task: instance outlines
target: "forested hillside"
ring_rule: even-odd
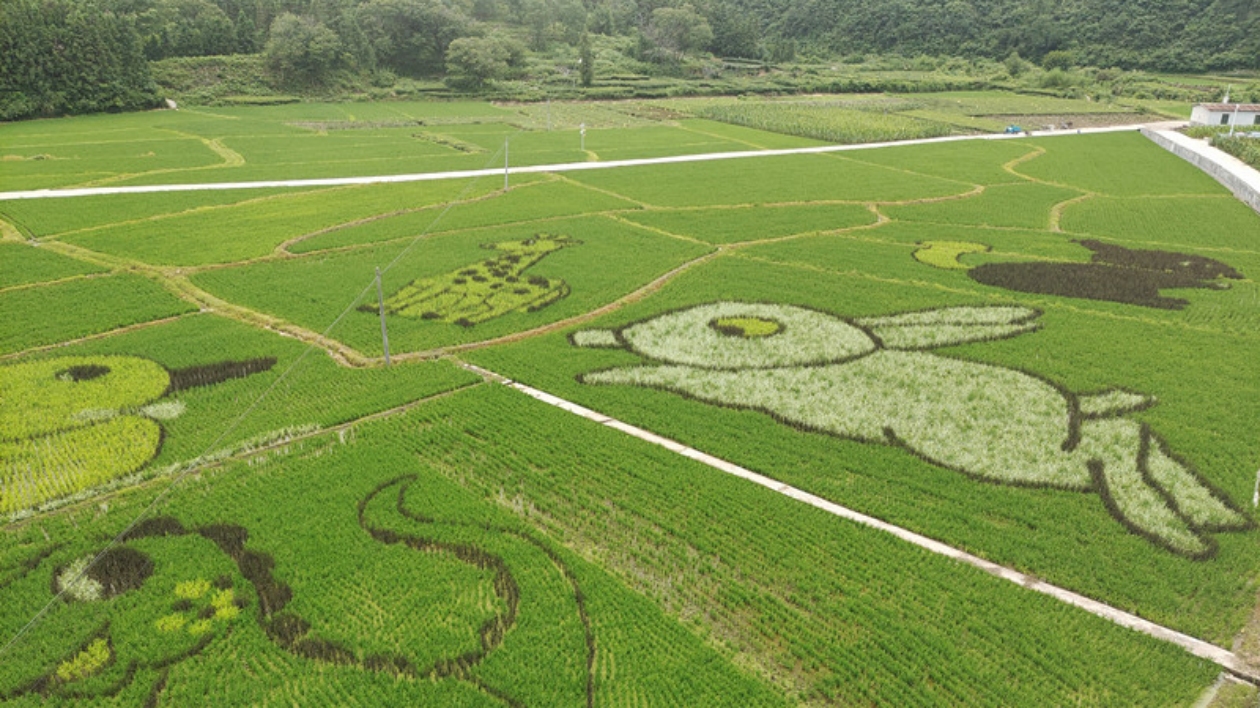
[[[522,74],[531,54],[568,46],[576,80],[590,86],[594,78],[592,38],[621,38],[618,55],[668,74],[687,57],[700,55],[782,62],[801,56],[847,59],[872,54],[996,59],[1017,67],[1022,59],[1050,68],[1078,66],[1182,72],[1260,68],[1260,8],[1251,0],[1062,0],[568,0],[5,0],[0,7],[0,119],[140,108],[155,104],[160,97],[145,63],[182,57],[253,55],[260,60],[224,65],[260,69],[271,86],[299,92],[350,80],[387,86],[399,77],[444,77],[450,87],[472,89],[492,80]]]

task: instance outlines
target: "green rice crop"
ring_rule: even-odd
[[[972,140],[925,145],[895,146],[870,150],[845,151],[844,156],[849,159],[971,184],[992,185],[1019,183],[1025,180],[1002,168],[1004,164],[1033,152],[1034,148],[1022,140]]]
[[[831,143],[846,144],[938,137],[950,134],[953,130],[949,125],[892,114],[879,114],[833,106],[818,102],[743,102],[745,103],[709,105],[695,110],[700,117],[762,130],[806,137]]]
[[[120,594],[90,575],[0,659],[0,704],[215,704],[776,706],[785,704],[1060,705],[1188,705],[1218,669],[1177,649],[489,383],[448,359],[400,363],[400,354],[509,337],[453,355],[824,497],[1226,647],[1255,610],[1256,530],[1184,528],[1149,479],[1160,479],[1192,512],[1233,523],[1184,471],[1191,466],[1250,519],[1260,409],[1257,218],[1209,179],[1135,134],[946,143],[517,177],[503,194],[498,180],[322,189],[120,196],[3,204],[4,214],[35,235],[173,269],[109,274],[23,243],[0,244],[0,353],[61,344],[0,361],[0,374],[44,366],[82,404],[51,442],[62,458],[31,446],[32,434],[3,438],[5,512],[50,498],[60,510],[18,511],[0,535],[0,630],[10,636],[165,488],[171,491],[109,565],[140,583]],[[30,186],[113,177],[136,183],[485,166],[507,137],[514,164],[812,144],[811,140],[666,112],[731,104],[858,114],[891,127],[910,112],[1048,115],[1081,106],[984,92],[950,97],[691,102],[556,108],[555,130],[543,130],[547,108],[470,104],[302,104],[92,117],[0,126],[5,150],[197,136],[187,164],[120,153],[84,173],[23,161]],[[924,457],[922,430],[886,445],[880,431],[846,437],[841,418],[876,427],[875,414],[819,386],[819,373],[769,374],[798,365],[848,366],[784,346],[813,332],[833,355],[846,343],[936,364],[909,372],[889,364],[842,390],[886,401],[880,377],[911,391],[975,391],[975,382],[1005,374],[1075,411],[1088,450],[1125,459],[1135,434],[1153,445],[1088,480],[1073,466],[1050,489],[982,482]],[[386,304],[409,284],[469,278],[447,294],[480,297],[527,277],[549,300],[535,312],[511,312],[510,301],[460,325],[437,317],[387,315],[393,364],[356,368],[239,317],[239,310],[196,314],[152,279],[183,276],[231,304],[321,332],[366,292],[329,336],[371,357],[382,353],[373,272],[411,248],[384,276]],[[1239,275],[1125,299],[979,277],[982,268],[1138,271],[1176,260]],[[721,398],[625,384],[674,380],[650,368],[684,350],[695,367],[735,362],[668,329],[622,330],[627,324],[681,320],[733,351],[774,351],[777,367],[738,377]],[[104,361],[132,362],[186,382],[203,366],[239,377],[92,404],[86,386]],[[1000,438],[1003,421],[946,395],[898,411],[909,415],[946,402],[928,427],[972,423]],[[511,251],[538,233],[573,239],[542,257]],[[200,139],[239,155],[245,163],[221,168],[199,162]],[[1169,539],[1162,547],[1126,528],[1105,501]],[[63,463],[93,456],[111,460],[78,477]],[[976,313],[1012,320],[963,337]],[[975,454],[998,463],[1016,453],[998,440]],[[1209,543],[1216,555],[1197,561],[1167,550]],[[594,319],[548,330],[638,292]],[[590,116],[584,155],[573,127]],[[118,332],[114,328],[178,314],[170,321]],[[17,478],[28,497],[5,497]],[[1006,482],[1029,472],[1008,463]],[[960,319],[926,327],[940,312]],[[1150,305],[1181,297],[1183,309]]]
[[[654,205],[665,207],[792,203],[821,200],[836,201],[879,201],[942,196],[967,192],[968,187],[957,182],[925,176],[913,175],[836,156],[822,155],[798,155],[725,161],[636,167],[571,174],[571,179]]]
[[[86,602],[58,605],[0,668],[0,689],[8,693],[48,667],[55,668],[105,618],[119,670],[108,676],[114,681],[133,660],[140,669],[123,682],[119,700],[147,693],[159,680],[155,662],[173,666],[159,690],[165,700],[181,703],[212,688],[218,705],[252,705],[270,700],[423,705],[502,705],[498,699],[487,700],[486,689],[529,705],[584,705],[588,694],[598,704],[648,700],[652,705],[784,706],[783,695],[683,627],[673,615],[540,529],[416,462],[413,430],[432,425],[431,419],[408,417],[395,422],[363,425],[348,436],[328,436],[297,446],[271,463],[236,464],[204,481],[192,480],[163,507],[164,529],[214,529],[233,525],[246,531],[245,548],[257,561],[238,565],[197,531],[148,537],[125,544],[153,558],[153,574],[120,603]],[[0,626],[8,633],[46,597],[55,568],[98,547],[100,532],[126,522],[154,493],[146,490],[133,498],[118,498],[95,520],[74,526],[62,517],[47,527],[51,555],[0,579]],[[176,652],[189,646],[154,628],[155,621],[169,613],[175,587],[211,577],[246,602],[230,633],[214,628],[190,659]],[[466,671],[435,676],[366,668],[377,657],[403,657],[418,671],[433,657],[455,658],[478,646],[482,619],[502,609],[492,584],[494,574],[468,561],[474,555],[499,561],[520,591],[516,616],[499,644]],[[262,580],[285,587],[284,615],[301,618],[326,649],[287,649],[266,635],[260,603]],[[0,545],[6,559],[30,559],[25,533],[7,534]],[[436,544],[429,552],[364,530],[383,531]],[[589,655],[580,608],[598,652]],[[404,497],[389,480],[409,474]],[[79,689],[100,690],[100,682]]]
[[[0,334],[0,353],[10,353],[99,333],[125,326],[185,313],[196,309],[187,303],[177,299],[152,281],[133,274],[119,274],[106,277],[71,281],[0,293],[0,320],[6,323]]]
[[[811,205],[662,210],[646,210],[624,215],[627,219],[650,227],[716,244],[735,243],[780,237],[817,231],[829,231],[874,223],[876,216],[863,206],[848,204],[815,204]]]
[[[269,198],[173,215],[132,224],[125,223],[70,235],[64,240],[91,249],[161,265],[200,265],[240,261],[267,255],[287,239],[374,216],[416,209],[461,197],[466,198],[487,194],[498,187],[493,179],[473,180],[452,180],[429,183],[370,185],[278,195]]]
[[[235,420],[305,352],[305,345],[214,315],[194,315],[155,327],[59,349],[57,355],[80,354],[105,355],[123,353],[148,358],[170,369],[263,357],[275,357],[277,362],[270,371],[179,392],[175,396],[186,408],[176,419],[163,421],[165,440],[153,467],[158,468],[192,459],[217,441],[216,450],[288,427],[309,426],[327,427],[475,382],[478,378],[446,362],[415,362],[384,368],[348,370],[325,356],[309,356],[242,419]],[[230,422],[237,426],[219,441]]]
[[[571,295],[537,312],[513,312],[469,329],[445,323],[397,316],[387,317],[392,350],[413,351],[487,339],[542,325],[584,312],[626,295],[679,264],[704,254],[707,248],[600,217],[579,217],[549,221],[543,226],[529,224],[456,232],[422,240],[385,276],[385,291],[391,292],[414,279],[449,272],[486,258],[483,244],[528,238],[542,230],[582,241],[582,245],[553,253],[530,272],[544,277],[561,279],[570,285]],[[317,331],[322,331],[371,280],[375,267],[391,262],[410,243],[396,243],[325,255],[316,253],[306,257],[203,272],[192,277],[195,284],[229,300],[275,315]],[[380,323],[373,312],[354,312],[330,335],[364,352],[381,353]],[[374,291],[366,304],[375,305]]]
[[[424,459],[441,459],[443,475],[486,499],[519,500],[518,515],[597,557],[623,580],[674,611],[689,616],[702,632],[724,637],[743,662],[804,700],[891,702],[1037,704],[1086,690],[1098,704],[1157,701],[1156,694],[1193,696],[1201,679],[1127,675],[1132,665],[1116,657],[1139,651],[1147,660],[1195,663],[1151,642],[970,569],[921,552],[875,532],[856,527],[669,453],[503,390],[492,388],[467,392],[464,405],[452,400],[417,413],[428,423],[413,444]],[[1063,685],[1040,682],[1046,660],[1059,667]],[[554,440],[571,436],[589,442],[578,446],[554,445]],[[614,513],[603,510],[605,499],[617,499]],[[1076,628],[1064,634],[1061,622],[1070,622]],[[459,462],[485,458],[490,464]]]
[[[1033,178],[1111,196],[1124,197],[1199,194],[1219,194],[1221,187],[1205,174],[1188,166],[1185,162],[1134,132],[1033,139],[1028,143],[1045,148],[1046,154],[1017,166],[1016,172]]]
[[[259,190],[221,190],[178,192],[155,194],[118,194],[76,197],[74,208],[66,208],[66,201],[40,199],[0,202],[0,212],[37,238],[83,229],[153,218],[185,211],[246,202],[283,194],[290,190],[257,189]]]
[[[1052,206],[1079,196],[1080,192],[1068,189],[1037,184],[988,186],[979,196],[928,204],[892,205],[883,209],[893,219],[912,221],[925,221],[954,224],[972,224],[980,226],[1025,228],[1048,228]]]
[[[105,269],[22,243],[0,243],[0,289],[82,275],[102,273]]]
[[[1260,244],[1260,223],[1255,212],[1229,195],[1220,195],[1139,200],[1097,197],[1069,206],[1063,213],[1062,226],[1069,233],[1107,237],[1144,247],[1171,249],[1205,247],[1212,249],[1233,249],[1255,252]]]
[[[626,352],[574,348],[559,334],[525,343],[468,354],[476,363],[745,466],[1006,564],[1035,569],[1039,576],[1193,634],[1225,642],[1250,610],[1252,599],[1241,580],[1257,560],[1247,534],[1220,534],[1214,574],[1203,574],[1197,564],[1158,550],[1114,522],[1093,495],[1039,492],[985,484],[927,464],[894,447],[857,443],[794,430],[758,412],[729,410],[642,388],[580,385],[574,375],[640,362]],[[1118,387],[1155,396],[1160,403],[1142,415],[1172,448],[1236,501],[1248,498],[1254,478],[1246,461],[1256,445],[1245,431],[1260,412],[1260,393],[1245,361],[1256,345],[1254,336],[1185,329],[1176,316],[1136,318],[1122,305],[1026,296],[986,289],[948,272],[914,262],[910,246],[876,248],[837,237],[819,237],[811,250],[801,248],[786,266],[726,257],[688,272],[651,299],[595,323],[605,328],[687,305],[729,298],[735,282],[741,301],[792,302],[855,318],[952,305],[1023,302],[1045,309],[1041,330],[1009,340],[969,345],[942,353],[1031,371],[1079,392]],[[797,244],[792,242],[756,248],[751,254],[774,257]],[[1095,573],[1100,562],[1115,571],[1104,581]],[[1221,390],[1230,390],[1229,406],[1219,404]],[[1170,364],[1194,360],[1194,367]],[[1192,598],[1213,597],[1209,604]]]

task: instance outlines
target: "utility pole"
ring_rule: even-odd
[[[1238,120],[1238,115],[1239,109],[1241,104],[1235,104],[1235,109],[1231,121],[1229,136],[1233,137]]]
[[[384,355],[386,366],[390,366],[391,362],[387,332],[383,294],[381,269],[377,266],[376,271],[376,280],[383,345]]]

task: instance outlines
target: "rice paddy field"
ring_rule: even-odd
[[[387,184],[113,194],[0,202],[0,705],[816,706],[1189,706],[1212,697],[1221,667],[1164,642],[526,396],[502,382],[518,381],[844,506],[1259,661],[1260,534],[1252,495],[1260,462],[1260,217],[1191,165],[1130,130],[564,171]],[[986,130],[1014,115],[1083,115],[1085,107],[1038,98],[969,94],[915,99],[856,97],[742,105],[735,100],[594,105],[358,104],[199,109],[0,124],[0,190],[280,180],[502,168],[539,165],[822,145]],[[1225,684],[1217,700],[1255,700],[1246,684]]]

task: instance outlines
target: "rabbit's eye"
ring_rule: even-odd
[[[782,332],[784,328],[782,323],[772,319],[757,317],[725,317],[712,320],[709,325],[720,334],[733,337],[748,338],[755,338],[768,337]]]

